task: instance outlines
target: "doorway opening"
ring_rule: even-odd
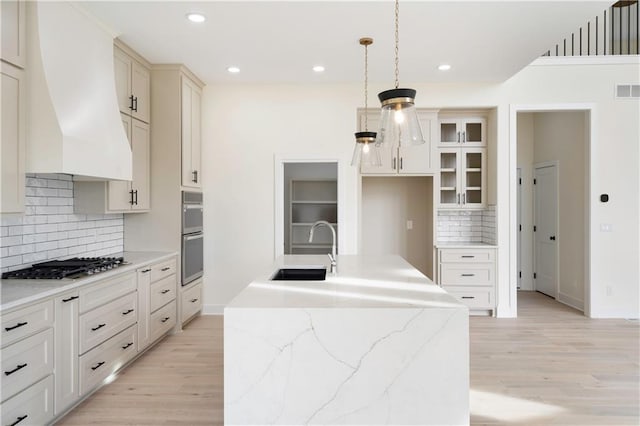
[[[590,124],[590,110],[572,109],[548,110],[517,110],[517,184],[517,286],[519,291],[537,291],[583,312],[588,315],[590,283],[589,274],[589,222],[590,200],[589,196],[590,178],[589,160],[591,133]]]

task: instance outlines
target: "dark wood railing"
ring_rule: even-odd
[[[541,56],[580,56],[603,55],[640,55],[638,26],[639,18],[639,5],[637,0],[615,2],[609,9],[603,11],[602,16],[597,16],[570,36]]]

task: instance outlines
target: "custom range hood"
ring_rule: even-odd
[[[116,95],[113,56],[113,36],[95,20],[75,5],[67,2],[27,2],[27,77],[28,109],[26,170],[32,173],[61,173],[72,174],[76,180],[132,180],[132,153],[120,116]]]

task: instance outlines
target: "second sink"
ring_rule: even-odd
[[[280,269],[275,273],[271,279],[276,281],[283,280],[308,281],[324,281],[326,277],[326,268],[292,268],[284,268]]]

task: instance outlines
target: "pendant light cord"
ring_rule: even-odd
[[[399,0],[396,0],[395,3],[395,88],[397,89],[399,86]]]
[[[365,74],[364,84],[365,100],[365,115],[364,113],[365,121],[365,131],[368,131],[368,115],[367,111],[368,107],[368,56],[368,46],[369,45],[365,44]]]

